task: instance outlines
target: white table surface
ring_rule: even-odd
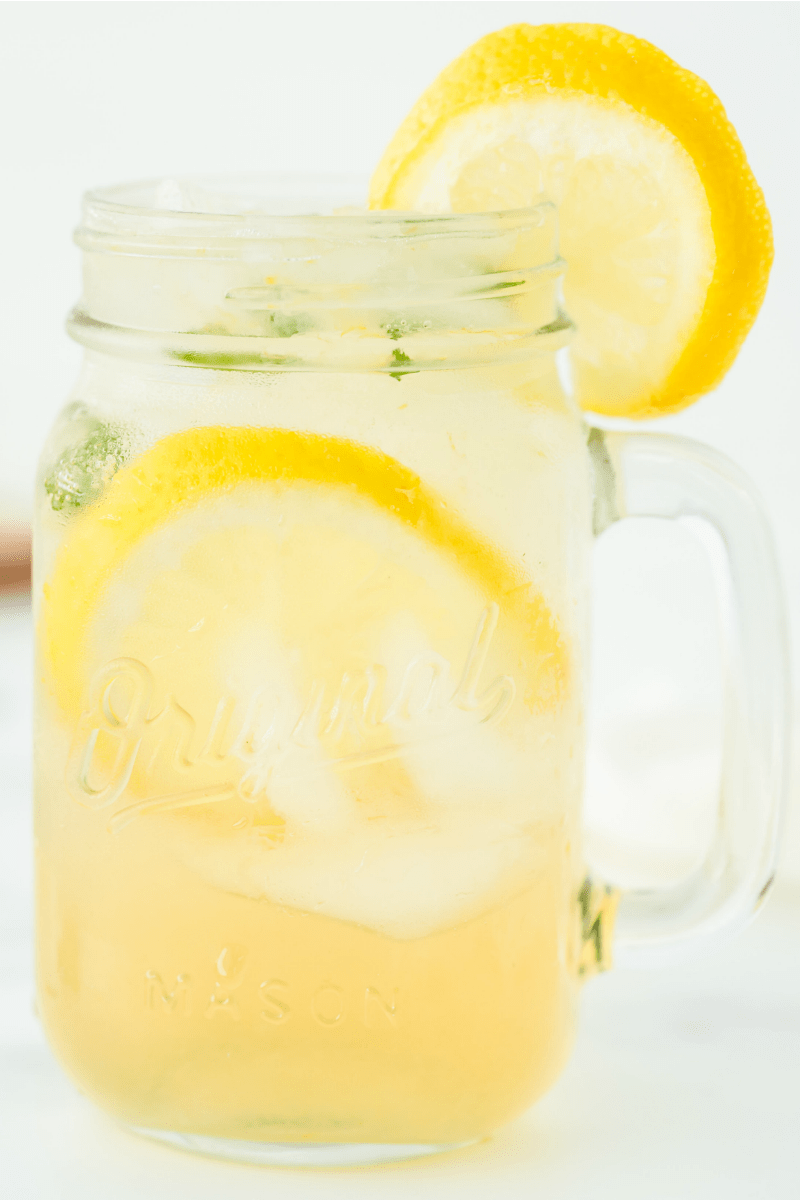
[[[655,971],[613,972],[589,983],[584,994],[581,1031],[573,1058],[552,1092],[521,1120],[477,1146],[447,1155],[381,1168],[301,1170],[240,1166],[193,1156],[137,1137],[122,1130],[80,1096],[53,1061],[34,1015],[31,961],[29,786],[29,621],[24,605],[5,602],[0,606],[0,766],[3,780],[0,864],[0,1195],[11,1200],[204,1200],[390,1197],[588,1200],[800,1200],[800,894],[779,890],[750,928],[735,941],[691,965]]]

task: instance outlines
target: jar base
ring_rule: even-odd
[[[339,1167],[376,1165],[447,1152],[473,1144],[476,1139],[452,1144],[338,1143],[271,1143],[215,1137],[133,1126],[125,1126],[133,1133],[166,1143],[180,1149],[202,1155],[248,1164],[273,1166],[324,1167]]]

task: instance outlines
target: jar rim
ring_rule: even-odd
[[[75,237],[84,252],[84,292],[69,321],[70,334],[90,349],[192,365],[248,370],[373,369],[396,376],[460,363],[553,349],[573,328],[560,307],[560,281],[565,265],[558,252],[557,211],[549,201],[521,210],[468,214],[371,211],[350,204],[359,189],[353,177],[246,176],[151,180],[95,190],[84,197],[83,222]]]
[[[221,256],[240,257],[243,242],[261,242],[278,238],[313,237],[332,242],[354,242],[502,236],[511,232],[539,226],[552,217],[555,205],[545,200],[527,208],[477,213],[446,213],[369,210],[362,204],[367,188],[363,177],[351,175],[265,174],[179,176],[148,179],[92,189],[83,196],[82,219],[74,237],[80,248],[135,254],[194,253],[211,244]]]

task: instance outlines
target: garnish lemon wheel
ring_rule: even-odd
[[[647,42],[603,25],[514,25],[481,39],[445,70],[417,102],[388,147],[370,185],[370,208],[433,212],[472,212],[522,208],[549,199],[558,206],[561,253],[567,264],[564,286],[565,310],[576,326],[572,357],[575,391],[584,409],[615,416],[645,418],[680,410],[716,386],[730,367],[762,304],[772,258],[771,224],[763,195],[748,165],[743,148],[720,103],[708,85]]]

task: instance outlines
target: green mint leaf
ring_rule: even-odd
[[[123,464],[126,458],[122,434],[111,426],[96,422],[94,428],[82,442],[64,451],[59,457],[44,481],[45,491],[49,494],[52,509],[57,512],[71,513],[95,500],[106,484]]]
[[[308,315],[303,313],[294,313],[274,312],[269,315],[266,336],[273,337],[287,338],[304,333],[311,329],[314,323]]]
[[[398,365],[404,365],[412,362],[411,358],[399,348],[395,348],[392,352],[393,361]],[[412,373],[419,373],[416,371],[411,371],[406,370],[402,371],[393,371],[389,372],[390,376],[399,381],[404,375]]]
[[[284,359],[272,360],[256,354],[214,353],[204,353],[197,351],[188,351],[186,352],[174,352],[172,356],[177,360],[188,364],[212,368],[223,369],[232,367],[259,366],[266,362],[283,362]]]
[[[559,310],[555,319],[551,322],[538,328],[535,332],[540,335],[545,334],[561,332],[565,330],[569,330],[574,328],[574,324],[566,314]]]
[[[172,351],[171,357],[186,364],[216,369],[259,367],[266,365],[282,365],[296,361],[288,356],[275,356],[235,350],[236,336],[224,325],[213,324],[190,332],[197,334],[229,338],[232,349],[221,351],[204,351],[200,350]],[[306,332],[315,326],[312,318],[304,313],[269,312],[259,336],[273,338],[289,338]]]

